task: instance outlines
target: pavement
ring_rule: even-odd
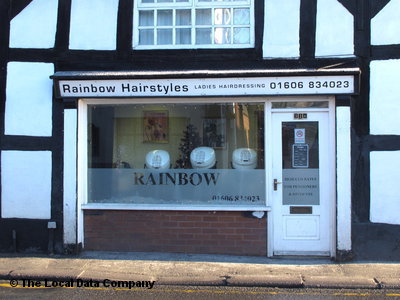
[[[113,281],[155,281],[155,285],[175,285],[240,286],[252,286],[290,288],[335,288],[400,289],[400,263],[362,262],[337,263],[325,258],[299,259],[214,255],[201,255],[154,253],[84,252],[76,256],[68,255],[58,255],[0,254],[0,280],[18,280],[19,282],[23,279],[56,281],[79,280],[103,281],[107,279]]]

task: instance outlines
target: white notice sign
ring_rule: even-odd
[[[305,143],[305,129],[303,128],[299,129],[294,129],[295,131],[294,133],[295,139],[294,143],[297,144],[301,143]]]

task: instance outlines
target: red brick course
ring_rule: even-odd
[[[260,219],[250,217],[249,213],[235,212],[169,211],[143,211],[91,210],[85,211],[84,222],[84,231],[85,239],[84,248],[88,250],[121,251],[166,252],[213,254],[244,255],[267,256],[267,226],[265,217]]]

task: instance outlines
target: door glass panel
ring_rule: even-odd
[[[319,205],[320,201],[319,196],[319,152],[318,129],[318,122],[282,122],[282,172],[283,194],[283,205]]]

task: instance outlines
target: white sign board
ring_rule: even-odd
[[[294,141],[296,144],[301,143],[305,143],[305,129],[303,128],[299,129],[294,129],[295,133],[294,135],[295,139],[295,141]]]
[[[160,97],[209,96],[259,95],[299,95],[322,94],[349,94],[354,93],[354,75],[336,76],[295,76],[273,77],[214,78],[193,78],[171,79],[122,79],[100,80],[58,80],[59,97]]]

